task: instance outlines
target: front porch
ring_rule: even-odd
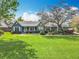
[[[38,33],[39,31],[38,27],[24,27],[23,30],[24,33]]]

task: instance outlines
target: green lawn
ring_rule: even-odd
[[[11,39],[16,40],[22,40],[28,43],[29,44],[31,44],[33,48],[37,50],[38,52],[37,53],[38,59],[79,59],[79,36],[52,36],[48,37],[50,36],[46,37],[48,36],[42,36],[37,34],[31,35],[33,34],[28,34],[24,35],[22,34],[18,35],[20,34],[16,35],[18,34],[13,34],[13,35],[9,33],[8,33],[4,34],[4,35],[0,37],[1,41],[2,39],[5,40],[13,40]]]

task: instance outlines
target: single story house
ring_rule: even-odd
[[[13,25],[11,29],[12,32],[15,33],[35,33],[39,32],[38,26],[39,28],[39,22],[27,21],[22,22],[18,22],[16,21]]]
[[[14,33],[38,33],[42,30],[47,31],[57,31],[58,29],[57,30],[57,25],[55,23],[51,23],[51,22],[46,23],[44,29],[41,25],[40,27],[40,22],[36,21],[30,21],[18,22],[17,21],[13,23],[15,24],[12,25],[11,32]],[[66,23],[65,22],[62,26],[62,27],[67,29],[71,27]]]

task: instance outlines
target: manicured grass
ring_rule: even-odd
[[[42,36],[37,34],[31,35],[33,34],[24,34],[26,35],[22,34],[13,34],[8,33],[4,34],[4,35],[0,37],[1,41],[2,39],[5,40],[22,40],[29,44],[31,44],[33,48],[37,50],[38,52],[37,53],[38,59],[79,59],[79,36],[64,36],[66,35],[62,36]]]

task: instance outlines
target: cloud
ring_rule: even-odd
[[[41,18],[37,15],[35,14],[37,13],[32,13],[26,12],[24,13],[23,14],[22,19],[24,19],[24,21],[37,21]]]
[[[72,7],[74,6],[70,7],[70,10],[79,10],[77,7]]]

